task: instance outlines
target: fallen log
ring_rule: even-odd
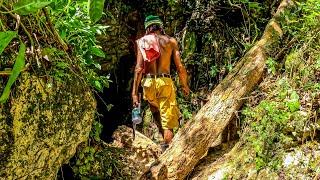
[[[172,144],[159,159],[156,166],[151,167],[148,172],[145,173],[139,178],[144,179],[183,179],[188,175],[218,137],[234,116],[234,113],[240,108],[243,103],[243,99],[246,94],[250,93],[257,84],[261,78],[265,67],[265,63],[268,57],[269,52],[278,45],[283,33],[277,20],[283,10],[294,3],[289,0],[283,0],[278,8],[276,13],[267,25],[262,37],[245,55],[236,66],[218,86],[212,92],[210,100],[202,107],[193,120],[187,123],[183,128],[178,131],[173,140]]]

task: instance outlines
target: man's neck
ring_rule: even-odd
[[[161,35],[161,31],[157,30],[158,31],[151,32],[146,35],[151,34]]]
[[[158,30],[154,32],[155,34],[160,35],[162,33]]]

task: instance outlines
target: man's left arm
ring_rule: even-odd
[[[138,88],[140,84],[140,80],[141,81],[144,68],[143,60],[142,55],[137,45],[137,54],[136,58],[137,60],[135,68],[134,77],[133,87],[132,90],[132,98],[133,106],[136,107],[137,107],[140,102],[139,103],[138,92]]]

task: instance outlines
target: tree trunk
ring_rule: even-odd
[[[229,74],[213,91],[211,95],[211,99],[202,107],[193,120],[188,123],[181,129],[178,132],[174,138],[171,146],[167,149],[165,153],[161,155],[158,161],[158,164],[142,175],[140,179],[144,179],[152,177],[154,179],[183,179],[190,173],[197,163],[228,124],[230,120],[234,117],[234,113],[240,108],[243,103],[243,99],[245,95],[252,91],[253,87],[258,83],[262,76],[265,67],[265,63],[268,57],[268,53],[275,47],[277,47],[282,35],[282,31],[277,21],[277,19],[286,7],[293,2],[289,0],[284,0],[280,5],[273,19],[270,20],[261,39],[252,47]]]

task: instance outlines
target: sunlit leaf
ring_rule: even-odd
[[[105,58],[105,53],[103,52],[104,51],[96,47],[91,47],[91,50],[92,54],[93,54],[99,57]]]
[[[101,65],[98,63],[97,62],[93,62],[94,66],[98,69],[101,70]]]
[[[19,49],[19,52],[11,74],[8,81],[0,98],[0,103],[5,103],[7,100],[9,96],[11,87],[19,75],[25,65],[25,56],[26,46],[22,43]]]
[[[95,82],[94,80],[94,86],[97,90],[102,91],[102,86],[100,82],[96,80]]]
[[[32,13],[36,13],[39,9],[41,9],[45,7],[51,3],[51,1],[37,0],[19,0],[18,2],[13,5],[13,10],[20,15],[27,15]]]
[[[88,0],[89,8],[89,15],[92,22],[92,23],[96,23],[102,16],[103,11],[104,7],[104,4],[105,0]]]
[[[17,34],[15,31],[7,31],[3,32],[0,32],[0,40],[1,38],[0,45],[0,55],[3,51],[8,45],[11,41]]]

